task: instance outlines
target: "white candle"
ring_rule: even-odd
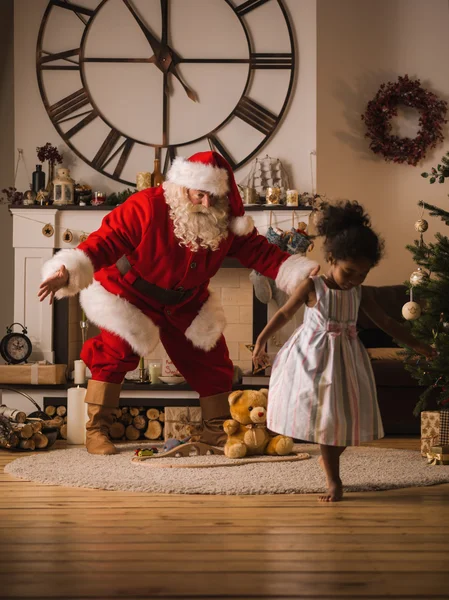
[[[149,370],[149,374],[150,380],[152,384],[160,383],[160,379],[159,378],[161,375],[161,365],[158,363],[150,363]]]
[[[75,360],[74,363],[74,383],[78,385],[80,384],[84,384],[86,380],[86,366],[83,360]]]
[[[86,409],[87,405],[85,403],[86,389],[78,387],[68,389],[67,404],[67,443],[81,445],[85,443],[86,413],[87,413]]]

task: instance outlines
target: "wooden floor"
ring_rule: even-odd
[[[3,473],[3,467],[19,455],[0,451],[0,598],[91,598],[132,600],[136,598],[298,598],[306,599],[407,598],[419,599],[449,598],[449,485],[381,492],[349,494],[341,504],[319,505],[315,495],[258,496],[242,497],[155,495],[64,488],[21,482]],[[376,444],[398,448],[419,448],[416,439],[388,439]]]

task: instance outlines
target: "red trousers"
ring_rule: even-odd
[[[160,339],[168,355],[172,361],[191,387],[202,397],[228,392],[232,389],[233,366],[224,337],[222,335],[215,347],[207,352],[194,347],[184,334],[167,322],[160,330]],[[134,353],[130,345],[124,340],[116,335],[102,329],[100,335],[90,339],[83,346],[81,357],[90,370],[94,380],[112,383],[121,383],[127,372],[136,369],[139,363],[139,356]]]

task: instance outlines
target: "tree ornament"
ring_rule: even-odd
[[[402,308],[402,314],[405,319],[410,321],[418,319],[421,315],[421,309],[420,305],[416,302],[410,301],[405,304]]]
[[[406,75],[398,77],[398,81],[381,85],[374,99],[369,102],[362,118],[365,122],[367,129],[366,137],[370,139],[370,148],[374,153],[383,155],[386,161],[392,161],[396,163],[406,163],[415,166],[425,157],[427,151],[443,140],[443,126],[446,122],[447,102],[439,99],[436,95],[422,87],[419,80],[412,80]],[[415,138],[402,138],[392,134],[391,118],[397,116],[398,105],[403,105],[417,110],[420,114],[419,122],[420,128]]]
[[[68,229],[67,228],[63,235],[63,241],[66,243],[71,243],[73,239],[73,233]]]
[[[410,279],[410,283],[414,286],[422,284],[424,282],[429,279],[429,274],[420,267],[418,267],[418,269],[411,274]]]
[[[424,219],[418,219],[420,220],[416,221],[414,226],[416,231],[420,233],[423,233],[427,231],[428,227],[429,226],[427,221]]]

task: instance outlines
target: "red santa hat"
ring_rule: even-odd
[[[203,190],[219,196],[227,195],[229,201],[231,218],[230,229],[236,235],[240,236],[249,234],[254,228],[254,223],[251,217],[245,215],[243,204],[232,170],[229,164],[219,153],[211,151],[197,153],[188,158],[179,157],[175,158],[167,174],[167,181],[191,189]]]

